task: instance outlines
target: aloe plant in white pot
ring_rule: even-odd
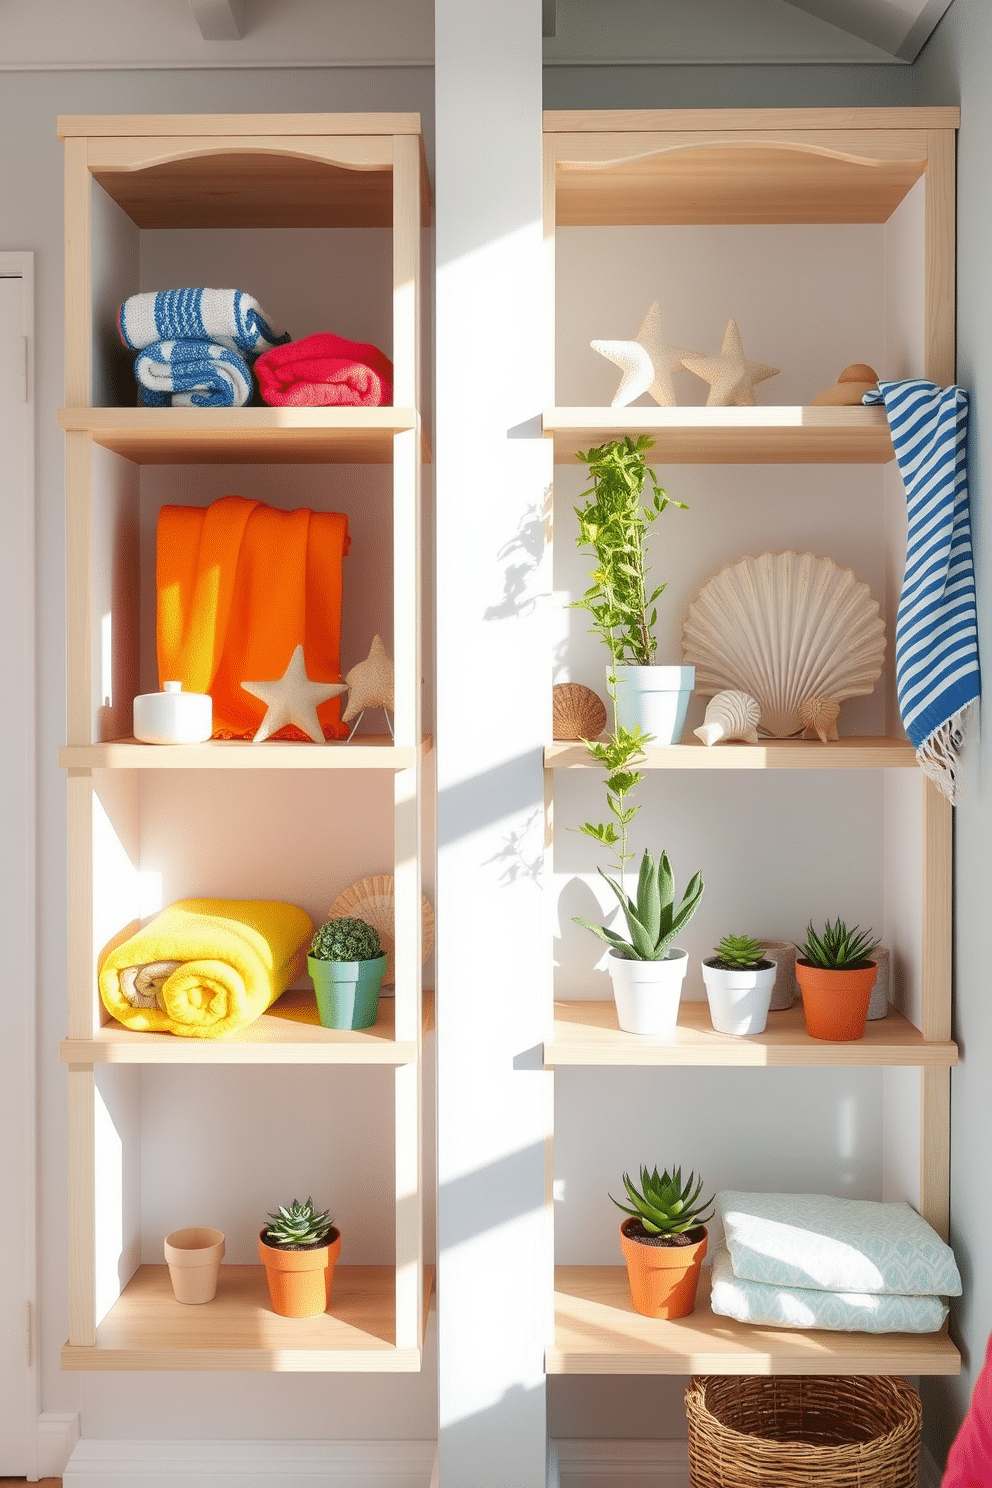
[[[621,884],[598,870],[618,898],[627,926],[629,939],[607,927],[576,916],[577,921],[611,947],[608,962],[620,1028],[627,1032],[671,1039],[676,1028],[682,984],[688,964],[688,953],[672,943],[697,909],[704,887],[701,873],[695,872],[676,906],[674,874],[666,851],[657,862],[646,849],[640,863],[636,902],[626,894]]]
[[[685,503],[672,499],[658,484],[643,455],[655,442],[642,434],[636,440],[629,435],[576,454],[589,468],[592,484],[582,495],[587,504],[574,508],[579,522],[578,547],[592,547],[596,560],[591,586],[573,605],[592,615],[592,630],[600,635],[610,652],[607,683],[614,710],[615,733],[640,731],[664,746],[679,742],[695,677],[693,666],[656,664],[657,642],[653,632],[657,619],[656,601],[666,587],[663,583],[649,592],[646,541],[649,526],[670,506],[685,510]],[[650,497],[641,500],[650,481]]]

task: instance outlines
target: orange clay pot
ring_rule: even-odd
[[[637,1312],[653,1318],[675,1319],[689,1315],[694,1309],[702,1261],[707,1249],[708,1236],[705,1227],[701,1226],[689,1233],[702,1235],[696,1242],[681,1246],[661,1246],[646,1244],[628,1235],[627,1228],[638,1222],[631,1216],[620,1225],[620,1245],[626,1260],[632,1303]]]
[[[265,1231],[260,1232],[258,1246],[259,1256],[264,1265],[272,1309],[281,1316],[296,1318],[315,1316],[325,1311],[330,1299],[334,1269],[340,1253],[341,1237],[337,1227],[331,1228],[327,1245],[305,1250],[288,1250],[269,1245],[263,1239]]]
[[[869,1003],[877,972],[876,963],[857,969],[832,969],[817,967],[804,958],[796,957],[796,977],[801,991],[807,1031],[811,1037],[828,1041],[852,1041],[860,1039],[864,1034]]]

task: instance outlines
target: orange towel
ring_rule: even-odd
[[[242,681],[277,679],[283,674],[298,643],[303,645],[308,677],[318,681],[340,681],[340,630],[343,558],[350,546],[344,513],[316,513],[306,509],[283,511],[237,496],[226,496],[206,507],[163,506],[159,514],[157,534],[157,640],[159,681],[180,680],[185,690],[210,693],[213,701],[214,738],[252,738],[263,720],[265,704],[242,689]],[[325,738],[347,737],[348,728],[340,722],[340,698],[331,699],[317,709]],[[304,733],[290,725],[272,737],[305,739]]]

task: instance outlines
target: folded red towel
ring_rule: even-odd
[[[391,404],[393,368],[389,359],[374,345],[350,341],[330,333],[315,333],[298,341],[276,347],[260,356],[252,366],[265,404],[280,406],[382,406]]]

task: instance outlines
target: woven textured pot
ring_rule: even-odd
[[[919,1393],[901,1378],[878,1376],[693,1376],[686,1394],[690,1488],[835,1488],[916,1488],[922,1415]]]

